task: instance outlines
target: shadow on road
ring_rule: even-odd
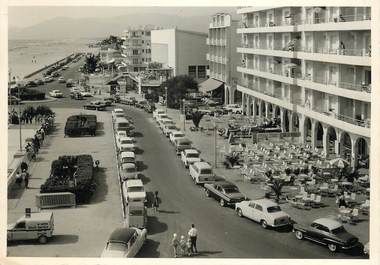
[[[66,234],[68,235],[53,235],[53,237],[48,239],[48,243],[49,245],[53,245],[70,244],[78,242],[78,235],[72,235]],[[8,246],[14,246],[19,244],[26,245],[42,245],[37,241],[39,240],[20,240],[18,241],[10,241],[12,242],[8,243]]]
[[[148,228],[148,235],[153,235],[155,234],[164,232],[168,230],[168,227],[166,223],[160,222],[156,216],[148,216],[148,220],[147,224]]]
[[[160,254],[157,249],[160,244],[160,242],[152,240],[153,239],[146,239],[146,240],[143,246],[139,252],[136,256],[136,258],[157,258],[161,255]]]
[[[102,136],[106,133],[102,130],[97,130],[96,133],[95,137],[96,136]]]
[[[144,153],[144,150],[138,147],[135,148],[135,153],[136,155],[140,155]]]
[[[133,137],[137,137],[135,138],[139,137],[139,138],[144,136],[143,133],[135,131],[134,133],[133,131]]]
[[[106,196],[108,192],[108,186],[106,182],[106,173],[105,175],[106,168],[99,167],[98,169],[94,171],[94,180],[97,186],[97,188],[93,195],[92,196],[90,202],[93,203],[98,203],[104,201]]]
[[[145,175],[143,174],[139,174],[139,177],[142,181],[144,185],[145,185],[151,181],[151,179]]]
[[[141,171],[148,169],[148,165],[144,164],[144,162],[142,161],[137,161],[138,165],[138,170]]]

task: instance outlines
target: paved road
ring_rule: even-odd
[[[190,225],[194,223],[199,230],[198,249],[200,253],[198,257],[206,257],[215,258],[219,257],[250,258],[352,258],[352,256],[342,253],[331,254],[326,248],[307,241],[298,241],[289,230],[277,231],[269,229],[265,230],[259,225],[247,219],[239,218],[231,208],[221,208],[215,200],[206,197],[201,187],[194,185],[188,173],[176,156],[173,148],[166,137],[162,135],[149,114],[132,107],[124,107],[126,114],[134,118],[137,134],[137,141],[143,152],[140,156],[143,160],[144,168],[144,180],[147,191],[158,190],[162,201],[158,215],[150,212],[148,228],[148,241],[140,253],[140,257],[171,257],[170,241],[173,233],[186,235]]]

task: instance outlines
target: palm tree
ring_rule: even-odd
[[[278,203],[282,194],[282,188],[287,184],[285,180],[284,179],[272,178],[269,181],[268,179],[268,184],[267,184],[271,189],[274,193],[276,197],[275,201]]]
[[[194,111],[192,114],[192,120],[195,127],[198,128],[201,120],[204,115],[205,114],[201,112],[197,110],[198,111]]]

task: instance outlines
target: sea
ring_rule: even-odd
[[[76,52],[97,52],[98,48],[91,48],[87,45],[98,41],[94,39],[72,39],[50,40],[43,39],[45,40],[9,40],[8,45],[8,65],[11,78],[16,77],[17,79],[21,79],[25,76],[31,73],[68,56],[69,55]]]

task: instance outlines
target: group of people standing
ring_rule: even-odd
[[[17,185],[18,185],[20,189],[23,181],[24,181],[24,186],[27,190],[29,187],[29,183],[30,175],[28,171],[28,166],[26,162],[22,162],[20,167],[21,171],[21,174],[20,171],[17,171],[16,176],[16,181],[15,179]]]
[[[192,224],[191,227],[188,232],[188,235],[187,240],[184,235],[181,235],[180,239],[178,239],[178,235],[175,233],[173,234],[173,238],[171,243],[173,250],[174,257],[177,258],[181,253],[181,256],[191,256],[198,253],[196,242],[197,242],[198,230],[196,229],[194,224]]]

